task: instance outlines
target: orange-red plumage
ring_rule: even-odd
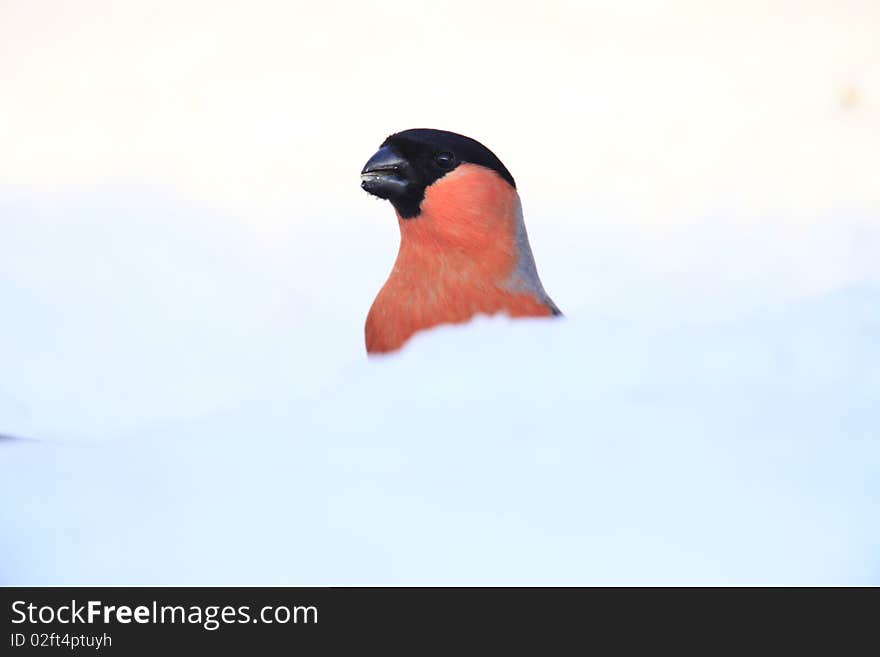
[[[443,324],[467,322],[477,314],[505,313],[513,317],[554,315],[555,306],[520,285],[516,277],[524,245],[518,235],[522,219],[519,198],[515,189],[493,170],[475,164],[463,163],[426,188],[417,219],[398,218],[401,236],[399,252],[391,274],[376,298],[368,314],[365,330],[366,345],[368,353],[381,353],[397,350],[417,331]]]

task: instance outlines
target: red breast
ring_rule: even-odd
[[[512,317],[544,317],[560,313],[544,291],[538,278],[523,222],[520,199],[508,173],[505,179],[498,170],[463,160],[425,186],[416,208],[403,217],[399,206],[395,204],[401,238],[399,251],[391,273],[373,303],[366,320],[365,333],[367,351],[372,354],[397,350],[416,332],[439,325],[466,322],[478,314],[494,315],[500,312]],[[401,178],[417,178],[419,174],[404,168]]]

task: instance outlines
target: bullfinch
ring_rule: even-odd
[[[515,181],[505,166],[490,150],[474,139],[451,132],[433,129],[412,129],[390,135],[361,170],[361,186],[368,193],[391,202],[397,217],[401,236],[399,251],[391,273],[372,304],[365,325],[366,350],[370,354],[392,352],[401,348],[414,333],[442,324],[464,323],[478,315],[503,313],[511,317],[550,317],[562,314],[542,287],[529,243]]]

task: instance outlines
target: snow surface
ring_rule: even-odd
[[[393,226],[385,233],[361,219],[327,217],[326,242],[285,236],[286,257],[273,257],[249,242],[241,225],[194,209],[93,199],[52,203],[6,201],[0,239],[0,292],[5,316],[0,344],[0,433],[29,439],[0,440],[0,584],[738,584],[880,584],[880,287],[868,282],[786,299],[753,279],[775,263],[774,249],[718,240],[715,247],[698,235],[675,278],[622,250],[626,237],[579,232],[555,241],[536,217],[526,216],[544,283],[568,316],[560,321],[489,319],[421,334],[398,355],[366,360],[362,345],[362,318],[394,255]],[[862,221],[840,221],[832,235],[858,252],[877,233]],[[721,280],[737,263],[745,273],[738,283]]]

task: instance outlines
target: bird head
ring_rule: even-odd
[[[397,350],[414,332],[440,324],[465,322],[476,314],[505,313],[512,317],[554,315],[560,313],[541,286],[526,233],[519,196],[512,175],[493,152],[475,140],[452,132],[430,129],[412,129],[390,135],[361,170],[361,187],[372,195],[390,201],[396,211],[402,239],[394,269],[371,307],[366,326],[367,349],[370,353]]]
[[[509,206],[518,201],[515,182],[511,174],[495,154],[476,140],[448,131],[429,129],[411,129],[391,135],[368,161],[361,172],[361,187],[373,195],[391,202],[402,224],[414,220],[433,224],[434,232],[456,233],[456,229],[473,228],[485,217],[486,208]]]

